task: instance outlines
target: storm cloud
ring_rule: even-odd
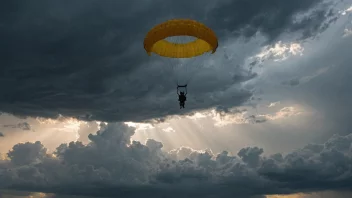
[[[38,191],[72,195],[104,196],[113,197],[119,196],[130,197],[142,196],[165,197],[227,197],[231,196],[242,197],[257,196],[267,194],[286,194],[300,192],[308,192],[326,190],[350,190],[351,174],[351,148],[352,135],[343,136],[335,135],[323,144],[311,144],[284,155],[279,153],[268,156],[263,155],[264,150],[257,147],[249,147],[241,149],[235,157],[224,151],[216,155],[209,149],[200,151],[185,147],[168,151],[162,150],[163,144],[151,139],[144,144],[129,140],[134,133],[134,129],[124,124],[118,123],[107,124],[103,124],[96,135],[88,135],[91,142],[87,145],[77,142],[73,142],[59,146],[55,153],[56,157],[46,152],[45,148],[40,142],[16,144],[8,154],[9,160],[3,160],[0,165],[0,187],[16,190]],[[241,186],[241,188],[233,188],[233,186]]]
[[[301,0],[293,2],[288,0],[256,0],[246,1],[242,0],[217,2],[204,0],[199,0],[190,2],[185,0],[175,1],[115,1],[80,0],[51,2],[40,0],[33,2],[11,1],[3,2],[0,11],[0,36],[1,40],[0,51],[0,87],[2,91],[0,98],[0,110],[19,116],[35,116],[56,118],[59,114],[89,120],[120,121],[138,121],[178,114],[179,112],[175,95],[175,86],[163,66],[150,61],[142,47],[143,37],[150,27],[167,19],[178,17],[189,17],[205,23],[216,32],[220,40],[219,52],[212,58],[217,66],[200,70],[190,88],[190,93],[185,113],[201,109],[205,109],[219,105],[228,106],[238,106],[251,99],[252,91],[243,88],[241,83],[256,77],[256,75],[249,75],[242,63],[249,54],[245,53],[237,59],[226,59],[221,46],[227,46],[229,40],[244,37],[248,39],[254,38],[258,34],[264,35],[268,44],[288,34],[296,35],[296,39],[311,38],[323,31],[337,17],[332,3],[320,0]]]

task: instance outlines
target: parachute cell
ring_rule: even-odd
[[[147,34],[144,40],[144,48],[148,54],[154,53],[160,56],[174,58],[190,58],[201,55],[205,53],[210,52],[214,53],[218,46],[218,41],[216,36],[214,32],[203,24],[193,20],[187,19],[173,19],[160,24],[151,29]],[[164,39],[174,36],[191,36],[197,38],[196,40],[186,43],[178,43],[170,42]]]

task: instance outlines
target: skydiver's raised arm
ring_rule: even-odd
[[[180,95],[179,92],[179,87],[177,87],[177,95],[179,96]]]

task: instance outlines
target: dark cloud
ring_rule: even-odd
[[[236,156],[231,156],[226,150],[216,155],[210,150],[199,151],[185,147],[166,152],[162,150],[163,144],[154,140],[148,140],[145,145],[130,139],[135,130],[123,124],[116,123],[104,125],[96,135],[89,135],[91,143],[87,145],[77,142],[62,145],[56,149],[56,157],[49,155],[44,147],[40,142],[20,144],[16,145],[8,154],[10,161],[1,161],[0,166],[0,187],[18,190],[49,192],[58,194],[115,197],[119,196],[128,197],[144,196],[157,197],[225,197],[240,197],[261,196],[267,194],[280,194],[326,190],[352,190],[350,186],[352,178],[350,165],[352,161],[351,154],[352,135],[344,136],[335,135],[323,144],[311,144],[285,155],[280,153],[268,156],[263,155],[264,150],[257,147],[249,147],[241,149]]]
[[[330,12],[329,6],[325,6],[320,0],[301,0],[297,2],[277,0],[271,1],[256,0],[246,1],[242,0],[217,3],[203,0],[191,1],[145,1],[137,3],[133,1],[107,1],[87,0],[51,2],[40,0],[33,2],[9,1],[1,6],[0,27],[1,46],[0,51],[0,87],[2,91],[0,98],[0,110],[20,116],[32,116],[55,117],[59,114],[93,120],[117,121],[132,120],[137,121],[165,116],[179,113],[173,82],[167,72],[161,69],[166,67],[150,62],[142,47],[143,37],[150,27],[168,18],[175,17],[191,17],[206,23],[217,32],[223,45],[226,37],[235,37],[242,35],[250,37],[259,30],[271,40],[288,31],[295,32],[306,32],[310,36],[317,33]],[[230,106],[240,105],[251,97],[251,92],[240,88],[240,83],[256,76],[242,75],[244,68],[238,68],[226,63],[227,67],[219,67],[224,64],[223,60],[215,55],[217,68],[202,69],[190,88],[186,112],[196,109],[208,108],[219,104]],[[312,9],[304,20],[294,20],[296,14],[303,13]],[[233,76],[229,75],[229,70],[238,75]]]
[[[0,133],[0,137],[4,137],[5,136],[1,131]]]
[[[300,79],[299,78],[295,78],[287,81],[284,81],[283,80],[282,85],[294,86],[298,86],[300,83]]]
[[[0,190],[0,196],[1,196],[5,198],[10,197],[8,198],[17,197],[15,198],[22,197],[27,197],[31,195],[31,193],[30,192],[16,191],[4,190]]]
[[[351,133],[350,129],[352,125],[348,118],[352,112],[349,106],[352,105],[352,95],[349,90],[352,88],[349,77],[352,73],[352,70],[350,66],[352,59],[349,53],[350,49],[351,49],[352,39],[345,39],[340,41],[339,40],[339,45],[336,51],[327,53],[325,57],[321,61],[331,65],[337,62],[336,66],[320,78],[312,81],[301,90],[300,97],[308,102],[313,107],[320,110],[326,117],[328,122],[333,121],[329,127],[330,128],[338,129],[339,133],[343,134],[347,134]]]
[[[316,139],[320,141],[324,141],[334,133],[338,133],[342,135],[350,134],[352,125],[349,120],[352,112],[350,107],[352,104],[352,95],[350,91],[351,87],[350,78],[352,71],[350,64],[352,60],[349,53],[351,49],[352,41],[351,37],[342,38],[338,33],[342,32],[346,25],[350,24],[350,19],[346,17],[346,19],[340,21],[338,26],[336,27],[323,37],[327,42],[315,43],[316,48],[324,50],[316,53],[308,52],[301,60],[294,64],[298,64],[297,71],[289,72],[283,76],[279,73],[274,73],[271,77],[280,76],[281,78],[292,79],[282,84],[293,86],[297,84],[294,89],[284,88],[287,92],[278,87],[274,88],[274,92],[278,93],[279,97],[284,100],[288,99],[303,104],[317,112],[321,116],[322,120],[318,125],[323,126],[321,131],[317,135]],[[292,78],[292,75],[299,77]],[[311,122],[317,122],[313,120]]]
[[[323,30],[328,26],[330,21],[326,21],[327,18],[336,18],[335,11],[330,8],[331,4],[320,0],[308,0],[310,1],[300,0],[295,2],[291,1],[273,0],[269,1],[247,0],[239,0],[235,1],[227,1],[224,3],[217,6],[212,12],[212,20],[220,31],[235,33],[249,37],[255,36],[258,31],[268,36],[270,42],[271,41],[276,39],[284,32],[302,32],[302,38],[307,38],[315,35]]]
[[[246,120],[247,120],[251,123],[264,123],[268,121],[266,117],[265,116],[257,115],[251,115],[247,117]]]
[[[26,131],[31,130],[32,130],[31,125],[29,123],[25,122],[20,122],[22,123],[14,124],[7,124],[2,126],[5,128],[10,128],[17,129],[15,128],[21,129]]]
[[[37,142],[33,143],[28,143],[30,142],[24,143],[20,143],[14,146],[12,150],[7,153],[7,157],[11,158],[11,162],[15,165],[27,165],[43,159],[44,158],[47,151],[38,140]]]

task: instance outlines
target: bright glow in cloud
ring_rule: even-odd
[[[72,121],[70,120],[65,122],[64,121],[64,126],[62,126],[66,129],[74,130],[78,130],[80,127],[81,121],[73,120]]]
[[[267,195],[266,198],[305,198],[302,196],[305,196],[301,193],[297,193],[299,194],[285,195]]]
[[[289,107],[285,107],[279,110],[279,111],[272,115],[271,114],[261,115],[259,116],[262,116],[269,120],[275,120],[287,118],[289,117],[298,115],[302,113],[303,111],[300,110],[296,107],[291,106]]]
[[[214,110],[212,111],[213,117],[214,122],[215,120],[215,126],[220,127],[225,126],[231,124],[248,124],[251,122],[246,118],[247,112],[233,113],[235,114],[229,113],[231,114],[222,114],[218,113]]]
[[[273,102],[268,105],[269,108],[274,107],[280,104],[280,101],[276,102]]]
[[[4,153],[0,153],[0,160],[7,160],[8,158],[6,154]]]
[[[135,131],[137,132],[144,131],[148,129],[151,129],[156,128],[151,124],[147,123],[143,123],[129,122],[123,122],[128,126],[133,127],[137,129]]]
[[[268,59],[272,59],[274,61],[281,61],[286,60],[289,56],[293,55],[294,56],[299,55],[303,55],[304,48],[298,43],[290,43],[286,44],[281,42],[283,41],[278,41],[273,47],[269,46],[264,47],[260,53],[255,56],[255,59],[259,59],[263,61]]]
[[[352,29],[345,28],[344,31],[343,35],[344,39],[346,37],[348,37],[352,35]]]
[[[79,138],[79,136],[78,132],[80,128],[81,124],[87,124],[87,122],[83,121],[70,117],[64,117],[60,115],[58,118],[59,119],[54,119],[36,118],[36,120],[42,125],[41,127],[45,128],[49,127],[58,131],[72,133],[72,132],[75,133],[76,138],[75,140],[76,142]],[[54,127],[51,126],[54,125]],[[45,125],[47,126],[42,126]]]
[[[251,114],[247,111],[239,112],[235,113],[221,114],[217,113],[214,111],[212,111],[213,115],[213,120],[215,120],[215,126],[221,127],[224,126],[231,124],[245,124],[262,123],[271,120],[271,121],[284,119],[290,117],[299,115],[304,112],[301,108],[296,107],[292,106],[288,106],[290,107],[285,107],[276,112],[272,114],[261,114],[255,115]]]
[[[172,127],[168,127],[162,130],[165,132],[169,132],[168,133],[172,132],[176,132],[175,131]]]
[[[71,130],[77,131],[79,128],[80,124],[85,123],[87,122],[83,121],[71,117],[67,117],[59,116],[59,118],[57,119],[53,119],[39,118],[39,117],[35,119],[42,125],[48,125],[63,124],[63,127],[60,127],[61,130],[66,130],[73,131]]]
[[[226,126],[232,124],[246,124],[261,123],[265,122],[269,120],[279,120],[287,118],[292,116],[296,116],[301,114],[305,112],[302,107],[297,105],[291,106],[284,107],[278,111],[273,113],[263,114],[259,114],[255,115],[251,112],[245,109],[244,110],[240,110],[236,108],[232,109],[228,109],[221,111],[214,109],[210,111],[206,111],[198,112],[191,116],[187,116],[187,118],[194,120],[209,118],[211,118],[215,121],[214,126],[221,127]],[[269,108],[274,107],[280,104],[280,101],[271,103],[266,107]]]
[[[203,113],[199,112],[194,113],[193,115],[187,116],[186,117],[193,120],[198,120],[199,119],[206,118],[206,114],[205,116],[204,111]]]
[[[218,127],[223,127],[232,124],[240,125],[238,124],[247,124],[262,123],[271,120],[271,121],[284,119],[290,117],[299,115],[303,113],[308,113],[302,109],[298,104],[293,106],[282,107],[279,111],[273,113],[263,114],[258,114],[254,115],[254,114],[246,109],[242,110],[236,109],[238,108],[228,109],[222,111],[214,109],[209,111],[198,112],[190,116],[186,116],[188,119],[195,120],[210,118],[215,121],[214,125]],[[279,105],[280,101],[276,102],[268,104],[267,108],[275,107]]]
[[[321,192],[303,193],[298,193],[286,195],[266,195],[266,198],[347,198],[351,197],[351,193],[350,192],[336,191],[321,191]]]
[[[37,193],[33,193],[29,196],[27,197],[30,198],[44,198],[49,197],[48,194],[44,193],[39,193],[41,192]]]
[[[346,15],[347,13],[352,12],[352,6],[350,7],[340,13],[343,15]]]
[[[74,118],[68,118],[61,115],[59,115],[57,119],[46,118],[38,117],[35,119],[41,124],[55,124],[63,121],[67,119],[69,120]]]

